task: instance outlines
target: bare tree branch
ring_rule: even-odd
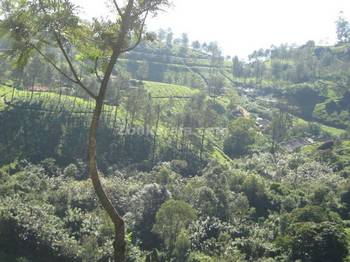
[[[113,2],[117,10],[119,15],[120,15],[122,18],[124,14],[123,13],[117,2],[117,0],[113,0]]]
[[[123,44],[126,36],[128,33],[130,29],[130,18],[134,4],[134,0],[128,0],[128,4],[126,6],[125,12],[121,22],[121,28],[118,34],[118,37],[115,44],[113,49],[114,49],[107,67],[102,81],[100,91],[98,95],[98,99],[103,100],[105,96],[109,80],[115,65],[121,53]]]
[[[76,70],[65,49],[63,45],[60,37],[58,33],[56,31],[54,34],[56,38],[57,43],[65,59],[68,64],[71,71],[74,76],[75,80],[74,82],[79,85],[82,89],[88,93],[88,95],[95,99],[98,97],[84,85],[78,75]]]
[[[77,84],[77,81],[72,78],[67,74],[51,59],[40,50],[37,46],[33,45],[32,46],[39,54],[41,56],[50,64],[61,74],[70,81],[76,84]]]
[[[131,46],[126,49],[122,50],[123,53],[128,52],[136,48],[140,43],[141,42],[144,29],[146,20],[147,20],[148,15],[148,11],[147,11],[144,18],[143,19],[140,30],[138,36],[137,41]]]
[[[138,12],[137,11],[136,16],[139,16],[145,13],[151,12],[156,10],[155,9],[158,11],[166,11],[163,9],[159,8],[157,3],[153,3],[155,4],[152,4],[147,7],[142,9]]]
[[[99,57],[96,57],[95,62],[95,64],[94,69],[97,80],[101,83],[102,81],[102,79],[98,72],[98,61]]]

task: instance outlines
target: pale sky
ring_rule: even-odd
[[[173,6],[166,13],[162,13],[148,22],[148,29],[156,31],[160,28],[172,28],[173,32],[179,36],[184,32],[188,33],[190,40],[198,40],[202,42],[216,41],[223,50],[226,55],[237,55],[244,58],[255,50],[261,48],[268,48],[272,45],[278,45],[284,43],[294,43],[299,45],[303,44],[309,40],[313,40],[320,44],[331,44],[335,42],[335,22],[340,11],[344,11],[346,17],[350,18],[350,0],[214,0],[173,0]],[[101,16],[106,12],[104,0],[73,0],[83,8],[85,16]],[[123,0],[118,0],[121,4]]]

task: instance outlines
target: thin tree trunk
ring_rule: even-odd
[[[96,99],[95,107],[89,131],[88,146],[88,171],[97,197],[103,208],[108,214],[113,223],[115,228],[114,253],[114,262],[126,262],[126,251],[125,228],[125,224],[123,219],[115,208],[105,192],[101,183],[97,166],[96,153],[96,148],[97,132],[102,112],[109,81],[115,64],[121,52],[125,36],[127,32],[127,28],[122,28],[122,35],[117,44],[117,47],[114,51],[106,71],[105,76],[101,84],[99,94]],[[131,10],[131,6],[127,8]]]
[[[116,105],[115,108],[114,112],[114,116],[113,129],[115,129],[117,125],[118,111],[118,109],[119,105]]]
[[[125,154],[126,153],[128,140],[128,135],[130,134],[130,130],[128,130],[129,122],[128,124],[129,120],[129,116],[128,112],[126,112],[125,123],[123,132],[124,138],[124,144],[123,149]]]
[[[126,262],[126,251],[125,228],[125,223],[123,219],[115,208],[105,192],[101,183],[97,167],[96,154],[96,148],[97,132],[102,112],[109,81],[113,71],[113,69],[122,51],[125,39],[129,29],[129,24],[128,17],[130,16],[134,1],[130,0],[126,8],[125,15],[125,21],[123,21],[121,28],[121,33],[117,42],[104,76],[96,101],[95,107],[89,131],[88,146],[88,171],[96,194],[103,208],[107,212],[115,227],[115,237],[113,246],[114,248],[114,262]]]
[[[11,102],[13,102],[15,93],[15,87],[13,86],[11,98]],[[6,97],[5,96],[5,98],[6,98]]]
[[[35,81],[35,77],[34,76],[32,83],[31,93],[30,102],[32,101],[34,92]]]
[[[103,188],[100,180],[99,175],[97,168],[96,155],[96,140],[100,117],[101,117],[103,105],[103,100],[97,99],[96,104],[90,128],[89,136],[88,153],[88,165],[90,177],[92,181],[94,189],[101,204],[104,209],[108,214],[112,221],[115,227],[115,238],[113,246],[114,246],[114,258],[116,262],[124,262],[126,259],[126,251],[125,230],[125,226],[124,222],[122,218],[114,207]]]
[[[156,145],[158,132],[160,117],[160,109],[161,111],[160,105],[158,105],[157,110],[157,119],[155,129],[154,137],[153,142],[152,163],[154,163],[155,159],[156,149]]]
[[[201,141],[200,156],[200,160],[204,160],[201,158],[203,157],[204,145],[205,138],[206,132],[206,128],[204,127],[202,131]]]

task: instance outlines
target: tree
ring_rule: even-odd
[[[158,33],[157,36],[158,34],[158,39],[163,42],[165,40],[167,32],[163,29],[159,29]]]
[[[186,106],[186,110],[184,114],[184,126],[192,129],[190,130],[200,131],[200,133],[198,132],[198,137],[200,140],[199,144],[200,150],[199,156],[202,161],[203,158],[204,148],[206,137],[207,129],[214,126],[217,121],[219,114],[214,109],[217,105],[213,100],[209,100],[205,93],[201,92],[192,96]]]
[[[211,188],[204,186],[197,189],[196,188],[194,192],[191,193],[195,196],[194,199],[194,204],[197,210],[199,210],[200,214],[206,216],[216,216],[217,214],[219,201],[216,196],[214,191]]]
[[[240,118],[235,120],[230,124],[229,129],[229,135],[224,142],[224,152],[231,157],[241,156],[249,152],[249,147],[255,142],[256,132],[255,128],[255,124],[251,119]]]
[[[269,198],[267,192],[266,187],[262,180],[255,176],[248,176],[250,177],[245,178],[244,182],[242,185],[242,190],[245,194],[247,196],[250,206],[254,207],[256,212],[256,217],[265,217],[268,215],[268,211],[271,206],[269,200]]]
[[[277,60],[272,60],[271,65],[271,74],[272,78],[276,80],[280,80],[282,76],[283,70],[283,63]]]
[[[200,122],[201,132],[200,153],[200,158],[202,161],[204,151],[204,147],[206,138],[206,129],[212,127],[214,127],[217,122],[218,122],[219,116],[219,115],[214,109],[217,104],[215,104],[215,101],[211,100],[207,100],[209,101],[205,101],[204,108],[199,112],[201,121]]]
[[[344,16],[343,12],[341,12],[336,23],[336,28],[337,38],[339,43],[346,43],[350,42],[350,24],[344,17]]]
[[[322,262],[331,261],[344,261],[344,259],[348,254],[346,234],[341,220],[337,213],[333,213],[326,209],[319,206],[306,205],[307,206],[293,210],[288,217],[288,221],[286,229],[284,230],[284,236],[278,238],[276,243],[290,253],[290,257],[292,261],[300,260],[303,261],[318,261]]]
[[[171,29],[168,29],[168,32],[166,36],[166,44],[168,48],[172,48],[173,44],[173,40],[174,36],[173,31],[172,33]]]
[[[232,73],[233,77],[240,77],[243,75],[244,67],[243,69],[243,64],[236,55],[232,60]]]
[[[174,251],[173,253],[176,258],[175,262],[176,261],[181,262],[188,261],[188,258],[190,254],[191,244],[188,233],[184,230],[180,232],[179,236],[178,236],[175,244]]]
[[[96,158],[97,133],[106,95],[115,65],[121,55],[135,48],[143,38],[146,19],[150,15],[156,14],[163,7],[169,5],[169,0],[128,0],[124,6],[120,6],[117,0],[113,0],[113,6],[117,14],[115,21],[94,19],[93,22],[86,22],[77,15],[77,7],[69,0],[3,0],[1,4],[1,31],[8,35],[12,42],[12,54],[17,60],[18,67],[24,66],[34,52],[38,53],[44,60],[73,84],[84,90],[89,97],[95,101],[95,106],[91,122],[88,139],[88,170],[95,191],[100,203],[111,219],[115,227],[114,256],[115,261],[126,261],[125,223],[122,217],[117,211],[103,188],[99,175]],[[97,94],[90,90],[84,82],[80,71],[86,74],[93,72],[99,85]],[[59,52],[60,56],[56,58],[52,51]],[[58,58],[63,58],[66,68],[62,64]],[[79,64],[81,70],[76,69]]]
[[[184,32],[181,36],[181,42],[182,48],[183,50],[187,50],[189,46],[189,39],[187,34],[185,33]]]
[[[313,114],[316,105],[319,103],[324,101],[324,95],[323,97],[324,91],[321,89],[322,85],[304,83],[302,84],[298,84],[291,86],[291,87],[286,94],[286,96],[290,103],[299,107],[301,112],[304,117],[311,118]]]
[[[156,218],[156,223],[153,228],[153,231],[159,234],[170,252],[174,250],[175,244],[181,231],[186,229],[189,224],[196,218],[196,211],[188,204],[182,201],[178,201],[171,199],[173,200],[169,200],[162,205],[157,213]]]
[[[197,40],[195,41],[193,41],[191,45],[194,50],[199,50],[201,47],[201,43]]]
[[[135,213],[135,224],[134,226],[139,237],[141,241],[142,246],[148,250],[159,246],[156,244],[160,242],[158,236],[151,232],[152,228],[155,223],[156,214],[160,207],[170,196],[169,192],[165,188],[160,186],[157,184],[148,184],[132,198],[131,205]]]
[[[324,222],[319,224],[309,222],[303,223],[293,224],[290,229],[291,240],[290,244],[291,252],[291,258],[293,261],[302,260],[300,261],[325,262],[330,261],[339,262],[343,261],[348,254],[346,236],[342,226],[329,222]]]
[[[271,125],[272,146],[270,150],[275,153],[277,144],[283,141],[287,135],[290,128],[292,127],[293,121],[289,114],[280,110],[280,111],[273,114],[273,117]]]
[[[227,92],[226,96],[228,97],[229,103],[227,106],[227,109],[230,113],[237,110],[237,108],[239,105],[240,101],[240,97],[236,89],[231,89]]]

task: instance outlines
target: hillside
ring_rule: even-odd
[[[246,78],[231,76],[229,70],[213,65],[206,69],[202,66],[186,64],[178,65],[174,62],[166,68],[173,76],[171,83],[155,82],[151,75],[136,81],[137,73],[130,67],[119,65],[119,69],[124,70],[122,81],[114,79],[104,107],[98,138],[98,160],[104,183],[114,203],[120,207],[120,212],[134,223],[129,229],[131,236],[130,248],[135,261],[141,261],[163,241],[152,228],[161,222],[156,219],[157,212],[175,198],[179,205],[188,203],[198,217],[186,231],[184,238],[193,241],[195,248],[191,256],[199,261],[209,261],[213,258],[222,261],[248,261],[255,258],[271,257],[271,250],[275,253],[274,258],[283,257],[289,252],[297,254],[299,250],[284,241],[301,241],[300,235],[288,231],[303,221],[298,214],[321,214],[323,223],[316,219],[309,225],[322,234],[336,226],[335,233],[349,232],[345,225],[331,223],[348,219],[347,182],[350,170],[348,132],[336,120],[326,121],[308,114],[310,109],[297,99],[304,90],[319,90],[330,99],[342,101],[342,93],[332,89],[332,82],[323,80],[306,85],[262,79],[261,83],[253,77]],[[19,232],[30,233],[41,248],[36,252],[14,232],[5,232],[1,243],[14,243],[8,236],[15,235],[18,245],[2,244],[5,248],[1,256],[9,260],[21,257],[30,261],[40,256],[50,257],[52,261],[104,260],[111,256],[109,239],[111,227],[102,210],[94,205],[93,195],[88,180],[85,160],[87,132],[94,104],[82,94],[72,92],[70,88],[42,84],[37,87],[0,88],[1,103],[0,120],[0,155],[2,187],[0,211],[0,221],[5,225],[14,224]],[[236,251],[223,255],[201,245],[213,242],[221,248]],[[175,76],[186,70],[187,77],[198,80],[193,87],[181,85],[185,78]],[[27,212],[41,212],[36,203],[41,203],[47,210],[41,218],[31,215],[29,220],[25,219]],[[147,209],[147,196],[158,202],[153,207],[155,212],[137,211],[139,207]],[[291,224],[287,231],[282,229],[284,222],[276,222],[282,213]],[[216,224],[218,233],[210,238],[206,226]],[[92,221],[105,229],[86,229],[84,225]],[[121,63],[133,63],[138,60],[132,56]],[[248,250],[239,244],[242,239],[250,246]],[[238,239],[233,232],[246,230]],[[58,233],[55,241],[52,235],[50,226]],[[20,246],[23,251],[16,255],[13,249]],[[34,181],[41,181],[38,185],[27,187]],[[267,234],[275,234],[273,244]],[[152,63],[164,64],[153,57]],[[216,83],[221,83],[223,88],[216,89]],[[277,232],[270,224],[281,227]],[[317,103],[314,112],[321,111]],[[224,235],[231,241],[221,241]],[[245,71],[253,65],[245,64]],[[80,240],[82,233],[88,240]],[[12,197],[19,193],[23,198]],[[51,186],[40,186],[41,182]],[[198,232],[204,235],[198,239]],[[166,257],[166,251],[159,254]],[[68,191],[69,199],[64,200]],[[37,219],[39,228],[34,225]],[[342,236],[338,241],[345,242]]]
[[[331,46],[321,46],[310,40],[302,46],[285,44],[255,51],[245,60],[225,55],[216,42],[190,41],[186,33],[177,38],[170,29],[146,33],[147,18],[153,19],[158,12],[169,7],[168,0],[128,1],[119,6],[122,1],[111,1],[115,15],[91,20],[80,17],[71,0],[44,1],[11,0],[0,3],[0,175],[0,262],[271,262],[346,262],[350,261],[350,25],[342,16],[337,23],[338,44]]]
[[[188,87],[152,82],[144,82],[142,87],[130,89],[129,94],[120,106],[105,106],[104,111],[103,132],[107,132],[116,143],[123,137],[124,142],[119,141],[119,151],[128,150],[145,151],[145,156],[134,156],[132,152],[118,152],[119,157],[130,154],[130,158],[139,163],[149,158],[146,154],[161,154],[170,149],[173,141],[187,139],[186,148],[175,148],[172,154],[179,154],[175,150],[189,150],[188,154],[193,155],[186,157],[198,158],[199,147],[195,132],[187,135],[194,137],[181,137],[184,123],[181,123],[181,118],[187,105],[200,91]],[[86,129],[82,132],[86,134],[89,120],[92,112],[92,102],[87,100],[79,99],[69,96],[46,92],[36,92],[22,91],[3,86],[0,91],[2,98],[1,120],[5,122],[9,119],[23,119],[34,118],[30,120],[34,125],[26,128],[31,128],[29,137],[43,129],[57,136],[57,123],[62,131],[69,133],[78,128]],[[13,127],[9,126],[8,131],[4,125],[1,130],[7,140],[7,145],[17,149],[23,147],[19,141],[14,139],[19,134],[13,133]],[[72,138],[77,148],[81,147],[84,143],[85,135],[81,135],[75,142],[73,137],[64,138],[65,134],[61,132],[62,138],[56,137],[55,140],[67,139],[67,144]],[[125,148],[126,141],[136,139],[135,135],[140,137],[144,144],[139,148],[133,148],[137,144],[130,145],[130,148]],[[11,159],[6,158],[7,153],[2,153],[1,164],[7,164],[26,152],[19,150],[20,155],[11,155]],[[71,157],[70,162],[77,158],[84,158],[82,148],[79,154]],[[221,156],[222,152],[215,152],[210,149],[205,154]],[[61,153],[56,151],[45,157],[52,157],[57,158]],[[51,147],[61,150],[64,145],[52,144]],[[172,127],[173,121],[180,121],[178,129]],[[42,151],[47,144],[43,142],[36,151]],[[27,159],[34,161],[35,156],[27,155]],[[130,105],[131,99],[137,105]],[[77,122],[71,127],[69,122]],[[44,125],[36,126],[38,121]],[[155,143],[158,148],[153,149]],[[58,143],[65,143],[63,140]],[[121,162],[117,157],[116,161]],[[14,138],[9,138],[6,134]],[[127,159],[124,164],[128,163]],[[73,146],[68,144],[65,146]],[[43,159],[35,159],[39,161]]]

